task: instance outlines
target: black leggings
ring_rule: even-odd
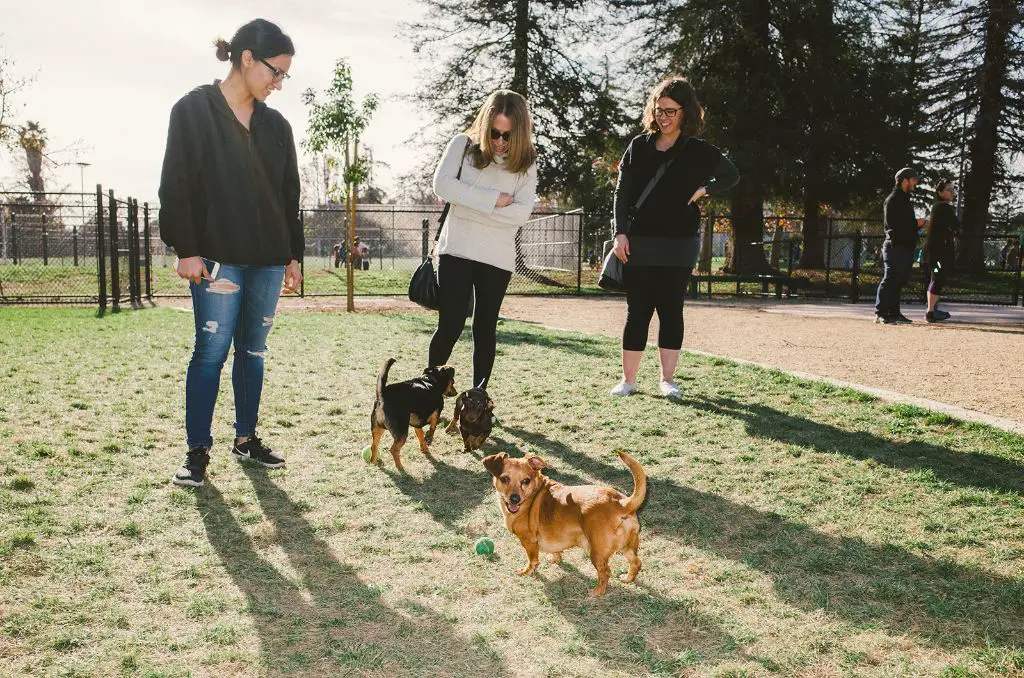
[[[649,327],[653,315],[656,310],[659,318],[659,347],[674,350],[681,349],[684,334],[683,307],[685,291],[691,275],[691,269],[682,267],[663,267],[631,266],[627,264],[623,269],[623,279],[627,300],[627,317],[622,340],[622,349],[632,351],[642,351],[646,346]]]
[[[475,293],[475,304],[473,312],[473,387],[490,377],[496,353],[496,325],[501,304],[511,277],[511,272],[487,264],[449,255],[440,255],[438,263],[438,281],[440,289],[438,326],[430,341],[429,352],[429,367],[446,364],[464,328],[471,290]]]

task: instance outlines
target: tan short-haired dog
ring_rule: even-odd
[[[614,554],[620,552],[629,560],[629,571],[620,579],[627,583],[634,581],[641,567],[641,561],[638,555],[640,526],[637,513],[646,496],[646,475],[638,462],[625,452],[619,451],[619,455],[631,470],[635,486],[633,494],[627,497],[614,489],[597,485],[567,486],[547,478],[541,471],[545,465],[540,457],[529,453],[522,459],[511,459],[505,452],[483,458],[483,465],[494,475],[493,482],[507,529],[518,537],[527,554],[528,563],[518,574],[525,575],[533,573],[538,565],[540,552],[548,553],[550,562],[559,562],[563,550],[577,546],[589,551],[591,560],[597,570],[598,584],[590,593],[597,597],[605,593],[610,576],[609,561]]]

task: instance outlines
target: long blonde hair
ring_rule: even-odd
[[[470,152],[474,166],[481,170],[493,162],[495,156],[491,145],[490,132],[495,117],[500,113],[506,116],[513,122],[506,161],[506,168],[512,173],[523,173],[536,162],[536,150],[532,137],[532,122],[527,101],[522,95],[510,90],[497,90],[490,95],[479,110],[473,123],[466,131],[473,144]]]

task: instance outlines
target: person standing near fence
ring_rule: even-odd
[[[439,288],[439,320],[429,346],[428,367],[446,364],[463,330],[471,292],[476,296],[473,314],[473,386],[489,380],[495,358],[497,320],[503,298],[515,267],[517,232],[527,221],[535,205],[537,184],[536,151],[532,137],[532,124],[527,102],[521,95],[509,90],[498,90],[491,94],[478,112],[470,128],[450,141],[435,171],[433,186],[436,195],[450,204],[437,244],[437,277]]]
[[[281,89],[295,53],[291,39],[272,23],[258,18],[238,29],[231,41],[216,41],[217,59],[232,62],[227,79],[196,88],[172,107],[159,193],[161,237],[178,255],[177,275],[190,281],[195,325],[195,344],[185,379],[185,420],[188,451],[182,467],[172,476],[175,484],[202,487],[213,441],[211,427],[222,368],[233,341],[235,350],[232,373],[235,407],[235,434],[232,456],[273,468],[285,465],[285,458],[264,445],[256,433],[269,331],[272,327],[281,290],[297,292],[305,242],[299,217],[299,178],[293,133],[286,119],[263,102],[273,91]]]
[[[924,226],[924,220],[916,217],[909,195],[915,190],[919,178],[916,170],[910,167],[904,167],[895,174],[895,186],[884,202],[883,210],[885,238],[882,246],[883,276],[876,291],[875,322],[886,324],[908,324],[913,322],[900,311],[901,292],[909,277],[913,264],[919,228]]]
[[[621,160],[614,204],[615,235],[613,253],[623,264],[623,283],[626,292],[627,316],[622,341],[622,379],[609,393],[614,396],[627,396],[637,391],[636,379],[654,311],[658,312],[659,324],[660,391],[663,396],[677,398],[683,395],[674,378],[684,333],[683,306],[686,287],[700,251],[700,200],[706,196],[724,194],[740,180],[737,168],[716,147],[694,136],[702,130],[704,111],[691,84],[681,76],[670,76],[659,83],[649,95],[643,116],[644,133],[631,140]],[[657,180],[660,167],[666,168]]]
[[[937,308],[939,299],[945,279],[953,264],[955,251],[954,238],[959,235],[960,223],[952,204],[956,197],[956,192],[952,181],[944,178],[939,181],[936,191],[936,200],[931,209],[924,247],[927,276],[927,302],[926,321],[930,323],[943,321],[950,318],[950,314]]]

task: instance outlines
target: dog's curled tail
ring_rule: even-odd
[[[382,401],[382,392],[387,383],[389,371],[391,367],[397,361],[394,357],[390,358],[384,363],[378,376],[376,395],[378,401]]]
[[[634,484],[634,490],[632,495],[621,500],[621,504],[625,510],[631,513],[635,513],[640,507],[644,501],[646,496],[646,475],[642,467],[635,459],[625,452],[620,450],[617,453],[630,469],[633,476]]]

